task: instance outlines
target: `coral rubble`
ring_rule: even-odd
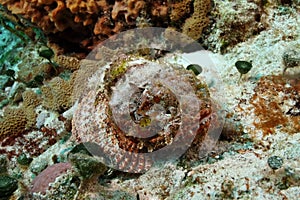
[[[238,1],[238,2],[226,0],[224,1],[217,1],[215,6],[212,11],[212,19],[213,23],[207,31],[209,32],[205,36],[205,43],[211,50],[221,52],[225,52],[228,47],[231,47],[241,42],[245,41],[249,38],[260,33],[268,27],[268,22],[266,19],[266,13],[261,9],[259,1]]]

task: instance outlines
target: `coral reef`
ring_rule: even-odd
[[[0,155],[0,162],[1,160],[0,165],[0,174],[7,173],[8,162],[7,157],[6,155]]]
[[[36,122],[36,118],[35,107],[39,105],[40,103],[38,96],[32,91],[30,90],[26,90],[28,91],[23,92],[23,97],[24,103],[21,107],[15,108],[7,107],[4,112],[0,124],[0,137],[3,141],[4,138],[12,138],[17,137],[25,133],[29,130],[34,127]]]
[[[46,128],[41,128],[41,131],[28,131],[18,136],[12,135],[11,131],[5,138],[1,140],[1,145],[0,150],[1,154],[6,155],[7,155],[10,160],[14,159],[20,155],[25,152],[29,155],[32,156],[38,156],[42,154],[45,150],[57,142],[61,136],[55,132],[57,131]]]
[[[80,66],[80,61],[76,57],[72,57],[63,55],[59,55],[55,57],[54,60],[59,66],[67,70],[74,71],[78,70]]]
[[[28,166],[31,162],[33,159],[34,158],[29,157],[24,153],[22,153],[17,159],[18,164],[25,166]]]
[[[187,19],[183,25],[182,29],[182,33],[183,33],[196,40],[200,38],[203,28],[207,26],[209,22],[209,20],[207,16],[210,6],[211,1],[195,0],[193,4],[195,5],[193,7],[194,11],[191,17]]]
[[[46,85],[42,86],[42,89],[41,87],[43,101],[42,103],[45,108],[52,110],[61,112],[66,110],[72,106],[72,100],[71,96],[73,91],[72,79],[68,80],[70,81],[65,81],[65,80],[59,77],[55,77]]]
[[[36,193],[40,193],[45,194],[49,188],[49,184],[54,182],[57,177],[64,174],[65,173],[72,168],[70,163],[58,163],[48,167],[44,170],[33,180],[32,185],[31,192]]]
[[[274,1],[244,0],[240,1],[214,0],[210,17],[208,11],[210,1],[190,0],[162,1],[124,0],[109,1],[65,0],[0,0],[15,16],[0,5],[0,40],[0,103],[0,199],[167,199],[299,199],[300,189],[300,129],[299,30],[299,1],[284,0]],[[182,68],[180,59],[175,58],[171,66],[164,58],[166,54],[163,49],[170,43],[161,41],[153,47],[140,49],[127,57],[121,49],[109,49],[93,52],[91,57],[82,59],[95,45],[118,32],[131,28],[159,26],[180,30],[192,37],[204,42],[206,47],[216,53],[208,52],[214,64],[197,65],[190,63],[186,64],[188,71]],[[208,129],[217,125],[211,115],[215,108],[209,98],[214,96],[219,87],[226,92],[220,99],[226,106],[226,123],[219,141],[209,154],[204,157],[199,157],[204,137],[208,135]],[[38,36],[32,28],[41,27],[50,38],[71,53],[66,53],[55,44],[46,43],[41,37],[33,43],[27,42]],[[204,83],[205,75],[215,64],[221,76],[222,87],[213,81]],[[189,144],[186,139],[192,138],[184,127],[182,136],[178,131],[181,124],[187,124],[195,119],[197,134]],[[202,103],[188,102],[183,94],[179,99],[176,95],[178,91],[192,91]],[[176,160],[170,155],[182,149],[184,154]],[[143,42],[136,38],[130,47],[137,48]],[[148,75],[158,71],[157,64],[163,66],[154,78]],[[171,31],[168,36],[172,41],[178,39]],[[181,113],[185,110],[200,111],[193,114]],[[136,35],[127,35],[126,42]],[[210,27],[206,30],[202,28],[210,22]],[[173,76],[169,79],[163,76],[169,73]],[[191,87],[185,87],[184,82],[190,83]],[[159,134],[144,138],[154,132]],[[139,172],[144,174],[133,174],[125,172]],[[133,82],[145,78],[145,82]],[[178,135],[183,137],[176,143]],[[89,144],[77,142],[93,141]],[[166,159],[170,161],[154,163]],[[78,100],[78,105],[74,104],[74,100]],[[71,95],[74,90],[78,95]],[[183,98],[185,103],[180,108]],[[165,148],[165,152],[158,151]]]
[[[112,9],[111,15],[112,19],[116,21],[120,15],[124,15],[126,23],[132,23],[138,16],[140,11],[144,8],[145,4],[146,3],[142,0],[128,0],[124,1],[116,1]]]
[[[56,43],[60,45],[70,52],[78,52],[78,48],[90,49],[100,42],[113,35],[127,29],[142,26],[148,24],[152,26],[175,27],[180,30],[183,25],[182,32],[190,36],[197,40],[201,35],[202,29],[207,25],[208,21],[207,14],[209,10],[210,0],[196,0],[193,4],[192,0],[172,1],[123,0],[110,1],[106,0],[94,1],[89,1],[53,0],[49,1],[21,0],[17,1],[13,0],[1,0],[0,3],[8,8],[12,13],[23,17],[39,27]]]
[[[26,127],[27,130],[31,130],[30,129],[35,127],[36,123],[36,119],[37,115],[35,111],[35,108],[41,104],[41,99],[36,93],[31,90],[28,90],[22,93],[23,104],[22,107],[25,109],[27,122]]]
[[[175,23],[179,21],[184,21],[189,15],[191,11],[191,5],[192,1],[190,0],[184,0],[182,1],[178,1],[174,2],[174,3],[171,8],[170,19],[173,23]]]
[[[36,107],[41,104],[41,100],[40,98],[34,91],[30,90],[27,90],[22,93],[23,105],[25,107],[29,107],[31,106],[35,108]]]
[[[27,123],[26,115],[23,109],[17,108],[6,108],[4,112],[4,116],[2,120],[0,122],[0,137],[2,142],[4,139],[5,138],[12,138],[21,135],[26,132],[25,128]]]
[[[4,110],[3,117],[1,120],[1,129],[0,152],[5,155],[7,155],[10,160],[17,157],[23,153],[25,153],[30,156],[37,156],[44,152],[50,146],[57,142],[60,138],[67,133],[62,130],[65,130],[67,125],[63,119],[56,119],[58,115],[54,113],[50,113],[45,111],[41,112],[41,106],[39,105],[41,102],[41,98],[35,93],[31,90],[28,90],[23,93],[23,103],[20,107],[16,108],[12,108],[9,106]],[[46,115],[42,118],[41,116],[46,113]]]
[[[16,48],[16,50],[13,55],[16,61],[10,69],[12,69],[15,73],[16,74],[12,77],[14,78],[19,82],[23,83],[28,87],[37,87],[42,84],[40,83],[43,81],[38,78],[43,78],[49,76],[50,74],[49,72],[47,75],[46,66],[49,64],[45,62],[45,58],[39,56],[38,51],[43,45],[44,44],[34,42],[30,42],[25,45],[21,47]]]
[[[73,199],[76,193],[77,187],[72,182],[73,178],[72,171],[72,167],[70,163],[57,163],[49,166],[44,170],[33,180],[31,189],[28,198],[39,199],[52,199],[57,200],[62,198],[67,199]]]
[[[14,35],[12,34],[7,30],[4,27],[0,26],[0,32],[1,30],[0,39],[0,49],[2,53],[1,53],[0,57],[1,71],[2,71],[6,70],[2,68],[6,67],[4,68],[8,69],[13,69],[13,66],[20,61],[17,58],[16,60],[16,55],[18,51],[22,45],[22,41]]]

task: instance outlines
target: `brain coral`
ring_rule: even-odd
[[[180,20],[185,20],[188,16],[191,11],[191,7],[190,5],[192,1],[193,0],[187,0],[185,1],[179,1],[173,4],[172,6],[172,10],[170,15],[170,19],[174,22],[176,22]]]
[[[182,31],[185,34],[196,40],[200,38],[202,31],[202,29],[208,25],[209,20],[207,16],[207,12],[209,11],[210,5],[210,1],[196,0],[194,2],[194,12],[190,18],[186,19],[186,20],[183,26]]]
[[[67,69],[72,71],[76,71],[80,66],[80,62],[77,58],[63,55],[59,55],[55,57],[54,60],[59,66],[65,69]]]
[[[72,101],[71,97],[73,89],[73,84],[71,79],[67,81],[59,77],[55,77],[46,85],[45,85],[41,88],[43,101],[42,104],[45,108],[47,108],[51,110],[59,111],[64,111],[71,107],[72,105]]]
[[[41,102],[39,96],[33,91],[31,90],[27,90],[22,93],[23,102],[23,106],[26,107],[32,106],[33,107],[37,107]]]
[[[4,111],[4,115],[2,121],[0,121],[1,130],[0,131],[0,135],[4,136],[16,136],[23,133],[27,130],[31,128],[35,125],[36,116],[35,109],[40,103],[40,99],[36,93],[31,90],[27,90],[22,93],[23,104],[19,107],[17,108],[7,107]]]
[[[23,103],[21,107],[15,108],[9,107],[5,108],[3,115],[3,117],[0,122],[0,139],[19,136],[21,135],[32,128],[33,128],[36,122],[36,118],[35,107],[39,105],[40,104],[40,100],[38,96],[32,90],[28,90],[22,93]]]
[[[26,115],[23,109],[13,108],[6,108],[4,111],[4,117],[1,119],[0,124],[0,140],[2,140],[7,137],[13,136],[17,136],[24,133],[27,121],[26,119]]]
[[[140,25],[145,26],[145,23],[138,23],[142,21],[150,22],[147,24],[153,26],[175,27],[179,29],[183,27],[181,31],[195,39],[199,38],[203,28],[207,25],[208,21],[207,13],[209,9],[210,0],[197,0],[193,1],[189,0],[172,1],[162,0],[158,1],[142,0],[77,0],[0,0],[0,4],[6,6],[11,12],[29,20],[34,24],[40,27],[54,42],[59,44],[70,51],[78,51],[78,47],[89,49],[116,33],[127,29],[134,28]]]

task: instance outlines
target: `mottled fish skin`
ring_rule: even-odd
[[[121,81],[122,84],[118,82],[125,74],[126,80],[133,78],[140,79],[142,78],[133,74],[135,70],[147,70],[145,73],[150,70],[151,62],[144,59],[138,58],[141,59],[143,64],[127,65],[128,68],[116,76],[113,73],[120,71],[115,68],[119,66],[114,64],[110,64],[111,69],[105,71],[105,81],[99,81],[99,90],[91,90],[85,94],[79,102],[77,109],[74,114],[72,135],[77,141],[84,142],[93,142],[98,145],[98,149],[88,149],[93,154],[102,158],[107,165],[116,169],[123,171],[135,173],[141,173],[147,171],[153,164],[157,160],[165,159],[174,153],[174,155],[181,151],[188,148],[193,139],[200,143],[206,134],[210,123],[209,117],[212,111],[209,98],[200,99],[207,96],[208,92],[204,95],[202,90],[197,90],[200,84],[206,88],[204,84],[196,78],[193,73],[183,68],[168,66],[166,72],[166,76],[170,73],[167,71],[174,71],[175,77],[164,77],[165,84],[171,84],[175,92],[182,90],[184,92],[195,92],[194,96],[198,98],[199,104],[194,107],[201,110],[197,112],[193,111],[196,116],[180,116],[184,113],[177,98],[171,90],[160,86],[146,86],[153,84],[146,80],[144,89],[148,87],[155,91],[140,93],[136,93],[142,97],[134,97],[138,104],[133,104],[132,112],[137,112],[145,109],[145,112],[139,112],[139,115],[144,116],[154,104],[164,106],[168,105],[174,107],[173,116],[169,117],[167,124],[155,135],[147,138],[140,138],[123,131],[120,125],[132,131],[140,131],[144,129],[132,123],[133,119],[126,118],[127,112],[121,109],[116,111],[118,115],[119,124],[115,122],[116,118],[112,114],[112,110],[123,106],[120,100],[121,104],[109,105],[114,92],[118,92],[116,84],[127,85]],[[192,129],[198,130],[194,133],[190,130],[184,130],[191,126],[182,126],[182,124],[189,124],[191,119],[197,122]],[[186,81],[191,87],[191,89],[186,88],[180,83]],[[154,152],[159,150],[161,155],[154,155]],[[187,106],[189,102],[185,102],[183,107]],[[193,105],[189,105],[191,108],[186,110],[192,110]],[[122,69],[126,65],[122,64]],[[113,79],[110,77],[118,77]],[[129,83],[127,87],[131,87]],[[150,133],[144,132],[146,135]],[[127,73],[133,73],[129,75]]]

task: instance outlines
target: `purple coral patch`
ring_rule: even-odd
[[[32,185],[31,192],[34,193],[40,193],[45,194],[46,192],[49,188],[49,184],[55,182],[55,179],[61,175],[66,173],[72,167],[70,163],[58,163],[48,167],[44,170],[33,180]]]

